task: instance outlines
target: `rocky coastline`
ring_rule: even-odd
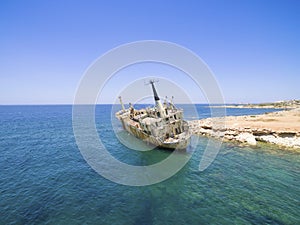
[[[199,120],[189,121],[190,129],[194,134],[199,135],[208,136],[221,139],[228,141],[233,141],[247,145],[256,146],[260,142],[264,142],[273,144],[287,148],[300,150],[300,108],[258,115],[238,116],[230,116],[222,118],[210,118]]]
[[[228,104],[220,106],[211,106],[209,107],[214,107],[231,108],[266,108],[285,109],[290,109],[299,108],[300,106],[300,100],[289,100],[287,101],[280,101],[272,103],[268,103],[252,104]]]

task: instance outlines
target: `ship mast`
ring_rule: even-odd
[[[122,108],[122,111],[125,112],[125,109],[121,96],[119,96],[119,100]]]
[[[149,83],[151,84],[154,96],[155,103],[157,108],[159,112],[159,117],[165,117],[165,112],[162,104],[159,97],[154,85],[155,81],[154,80],[150,80]]]

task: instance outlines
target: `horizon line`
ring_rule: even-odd
[[[18,103],[14,104],[0,104],[0,106],[60,106],[85,105],[120,105],[120,103],[107,103],[85,104],[64,103],[39,103],[23,104]],[[212,104],[205,102],[206,103],[201,102],[193,103],[175,103],[175,105],[186,104],[198,104],[217,105],[239,105],[258,104],[269,104],[281,102],[292,101],[297,100],[295,101],[300,101],[300,100],[294,99],[290,99],[292,100],[284,100],[269,102],[260,102],[252,103],[254,102],[244,103],[234,103],[230,102],[224,103],[212,103]],[[151,104],[155,105],[155,103],[138,103],[134,105],[140,105]],[[125,105],[128,105],[130,103],[125,103]]]

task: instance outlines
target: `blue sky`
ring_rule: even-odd
[[[244,103],[251,102],[264,102],[300,98],[300,1],[295,1],[171,1],[36,1],[12,1],[0,1],[0,104],[68,104],[72,103],[78,85],[82,76],[92,62],[107,51],[122,44],[142,40],[161,40],[173,42],[188,48],[201,57],[207,64],[213,72],[220,86],[226,102]],[[101,102],[106,103],[112,101],[108,96],[103,96]],[[195,101],[203,101],[196,97],[202,93],[194,93]]]

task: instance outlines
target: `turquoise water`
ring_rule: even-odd
[[[239,147],[232,144],[223,144],[220,152],[211,166],[203,172],[197,170],[207,139],[202,137],[191,159],[181,171],[171,178],[158,184],[144,187],[134,187],[119,185],[105,179],[92,170],[82,157],[77,147],[72,128],[72,106],[0,106],[0,166],[1,170],[0,183],[0,224],[189,224],[300,224],[300,154],[281,150],[277,148],[264,145],[255,148]],[[162,150],[143,152],[128,150],[116,139],[110,124],[110,105],[97,106],[96,113],[97,128],[111,154],[122,161],[137,165],[143,165],[155,163],[168,156],[170,152]],[[266,112],[271,110],[253,109],[228,109],[227,115],[241,115]],[[209,117],[209,109],[199,104],[197,108],[201,118]]]

